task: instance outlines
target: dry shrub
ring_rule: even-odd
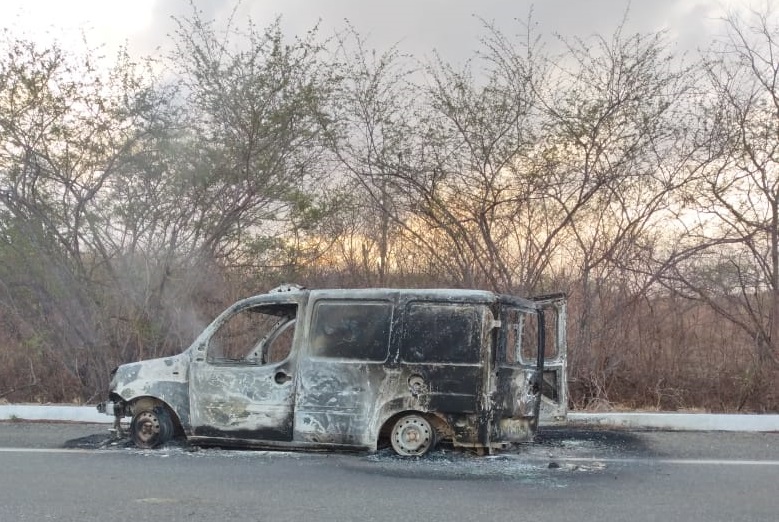
[[[625,299],[618,295],[600,295],[595,303],[572,295],[570,310],[570,372],[572,405],[577,408],[603,408],[605,403],[614,408],[642,409],[671,411],[687,409],[717,412],[752,411],[776,411],[779,407],[779,373],[775,365],[758,363],[754,341],[730,322],[724,320],[704,304],[666,295]],[[587,330],[576,329],[584,305],[600,310],[597,315],[591,314]]]

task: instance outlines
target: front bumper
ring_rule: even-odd
[[[103,413],[107,415],[116,417],[118,418],[127,416],[129,413],[124,402],[117,403],[112,401],[106,401],[99,403],[96,407],[99,413]]]

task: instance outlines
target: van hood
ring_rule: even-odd
[[[128,401],[140,396],[152,394],[154,390],[158,389],[161,383],[169,383],[186,384],[188,380],[189,353],[185,352],[174,356],[147,360],[121,365],[117,368],[112,377],[109,387],[109,391],[119,396],[124,400]]]

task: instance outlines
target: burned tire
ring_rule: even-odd
[[[435,430],[431,424],[424,416],[417,414],[408,414],[399,418],[392,427],[390,435],[390,439],[393,450],[400,456],[423,456],[433,449],[437,443]]]
[[[155,407],[153,410],[145,409],[138,411],[133,417],[130,426],[130,436],[134,444],[138,447],[147,449],[157,447],[172,439],[174,429],[172,421],[167,411],[162,407]]]

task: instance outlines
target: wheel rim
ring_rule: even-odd
[[[150,411],[146,411],[139,413],[135,425],[135,435],[136,441],[144,445],[153,445],[159,438],[161,430],[160,421],[156,414]]]
[[[430,424],[424,417],[417,415],[412,415],[401,418],[394,426],[391,440],[393,448],[399,455],[408,456],[419,456],[424,454],[432,447],[434,440],[434,431]]]

